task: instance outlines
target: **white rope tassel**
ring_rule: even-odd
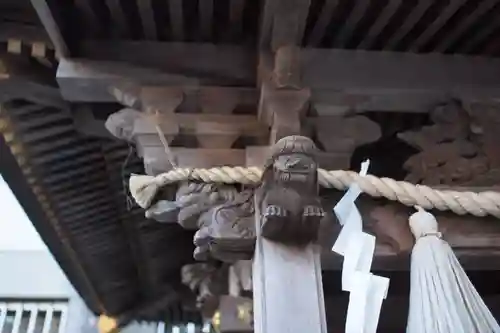
[[[438,230],[438,225],[434,216],[418,207],[418,211],[409,218],[410,227],[416,239],[411,258],[411,282],[409,315],[406,333],[495,333],[500,332],[500,327],[481,298],[458,261],[449,244],[441,239],[441,235]]]

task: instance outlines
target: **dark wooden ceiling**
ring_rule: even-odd
[[[299,42],[304,47],[336,48],[397,51],[500,55],[500,24],[497,19],[500,12],[500,2],[496,0],[364,0],[355,1],[345,0],[311,0],[306,12],[301,13],[304,17],[303,36]],[[80,0],[68,1],[54,0],[53,5],[68,40],[93,39],[108,39],[224,43],[255,46],[259,40],[266,40],[271,22],[266,22],[278,1],[230,0],[94,0],[90,1]],[[292,0],[287,6],[294,6]]]

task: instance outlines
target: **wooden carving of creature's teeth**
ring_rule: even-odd
[[[265,216],[267,217],[270,216],[274,216],[278,215],[279,208],[278,207],[274,205],[271,205],[266,208]]]
[[[321,207],[317,206],[306,206],[303,214],[305,216],[310,216],[323,217],[325,216],[325,212],[324,211]]]

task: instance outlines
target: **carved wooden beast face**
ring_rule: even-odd
[[[325,216],[318,194],[317,173],[317,164],[314,159],[316,148],[310,139],[298,136],[282,138],[273,148],[274,153],[263,176],[263,203],[260,208],[263,215],[261,226],[261,233],[267,239],[289,245],[304,246],[317,240],[317,235],[321,219]]]
[[[317,170],[316,162],[309,156],[304,154],[292,154],[290,155],[281,155],[276,158],[273,164],[274,173],[275,177],[275,181],[282,182],[292,182],[305,183],[312,182],[313,177],[315,177]]]

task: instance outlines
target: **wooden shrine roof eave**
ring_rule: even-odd
[[[456,97],[465,101],[499,98],[500,94],[500,80],[496,74],[500,72],[500,60],[488,58],[431,54],[422,55],[372,51],[356,51],[317,49],[300,49],[300,66],[303,86],[311,89],[311,101],[316,106],[319,115],[335,115],[339,110],[374,111],[426,112],[435,105]],[[109,86],[134,83],[137,87],[152,86],[177,87],[187,92],[205,87],[222,87],[226,89],[256,89],[255,69],[257,54],[248,52],[247,48],[235,47],[208,46],[204,44],[186,44],[179,46],[177,56],[168,56],[170,43],[148,42],[108,42],[106,48],[97,47],[102,43],[89,42],[88,58],[62,59],[56,76],[64,99],[74,102],[116,102],[109,92]],[[211,56],[198,61],[198,49],[211,49]],[[144,49],[158,49],[154,56],[147,52],[140,53]]]
[[[0,155],[2,160],[0,173],[8,185],[37,231],[43,240],[48,246],[53,256],[69,279],[91,310],[98,311],[103,308],[101,301],[92,284],[85,272],[77,267],[82,264],[76,260],[71,254],[71,250],[67,248],[65,242],[58,233],[55,225],[51,223],[43,208],[34,194],[31,187],[28,183],[26,178],[10,150],[3,137],[0,134]]]

